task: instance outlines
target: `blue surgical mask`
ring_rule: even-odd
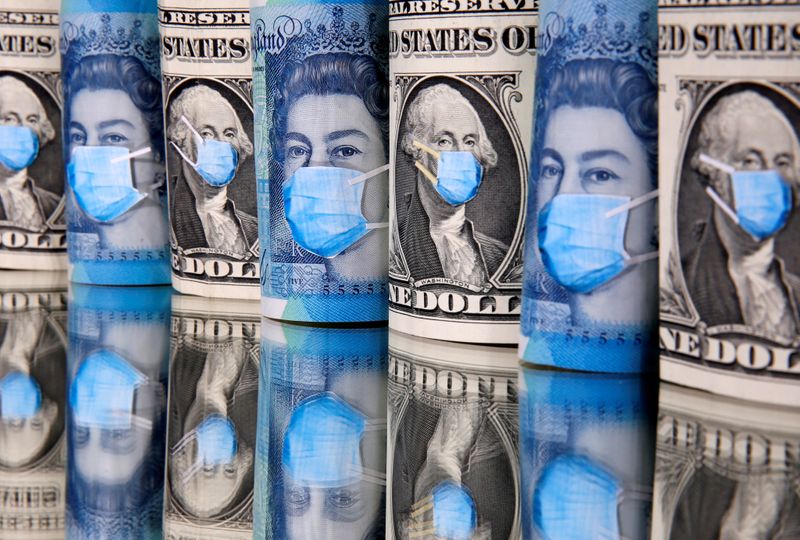
[[[146,381],[146,377],[118,354],[105,348],[88,355],[81,364],[72,382],[69,394],[69,401],[76,424],[83,426],[107,429],[129,429],[133,421],[133,405],[135,389]]]
[[[470,493],[465,487],[448,480],[440,483],[432,491],[434,537],[452,540],[470,540],[477,526],[477,511]]]
[[[283,468],[294,484],[311,487],[328,488],[347,486],[365,479],[383,483],[385,474],[363,469],[360,448],[361,439],[368,426],[367,420],[361,413],[333,394],[326,392],[308,398],[293,411],[285,432],[282,453]]]
[[[790,187],[776,170],[739,171],[727,164],[701,153],[700,160],[731,175],[735,211],[709,186],[705,191],[719,207],[736,223],[756,240],[761,241],[774,235],[786,224],[792,208],[792,193]]]
[[[619,522],[619,506],[627,497],[648,501],[653,497],[644,491],[638,492],[625,490],[615,475],[587,457],[575,455],[565,455],[557,458],[546,466],[536,483],[533,496],[533,522],[543,540],[584,540],[589,538],[616,540],[623,538]]]
[[[143,199],[147,197],[146,193],[140,191],[134,187],[130,159],[151,152],[149,147],[130,153],[127,148],[111,146],[80,146],[73,149],[67,169],[68,181],[78,204],[85,214],[95,221],[110,222],[122,216]],[[154,184],[148,188],[148,193],[159,186]]]
[[[632,257],[626,253],[624,242],[629,210],[657,196],[657,190],[633,200],[629,197],[591,194],[559,194],[546,204],[539,214],[538,227],[538,241],[542,260],[550,276],[569,291],[580,293],[587,293],[608,282],[617,276],[628,266],[658,257],[658,251]]]
[[[368,223],[361,210],[362,199],[364,190],[364,181],[389,169],[386,165],[366,173],[339,167],[302,167],[296,170],[289,180],[283,185],[283,195],[286,218],[292,232],[295,242],[307,251],[325,258],[335,257],[368,233],[371,229],[388,227],[388,223]]]
[[[414,146],[433,156],[437,161],[437,172],[436,176],[424,165],[419,161],[415,161],[416,168],[433,183],[440,196],[449,204],[453,206],[462,205],[475,197],[482,181],[483,171],[482,167],[471,151],[447,151],[439,152],[421,143],[414,141]]]
[[[12,171],[19,171],[31,165],[38,155],[39,147],[39,142],[38,137],[34,131],[27,127],[17,126],[0,126],[0,162],[8,169]]]
[[[40,410],[42,398],[39,384],[29,375],[16,371],[12,371],[0,379],[0,417],[5,420],[21,420],[33,417]]]
[[[239,158],[236,150],[230,143],[203,138],[183,115],[180,120],[185,123],[192,133],[195,143],[197,160],[193,162],[174,142],[170,141],[183,159],[210,185],[216,187],[221,187],[230,183],[234,178],[238,165]]]
[[[204,465],[219,465],[233,462],[238,446],[237,436],[234,426],[228,418],[218,414],[212,414],[205,418],[195,429],[197,444],[198,462]]]

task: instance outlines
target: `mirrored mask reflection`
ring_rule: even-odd
[[[250,538],[251,530],[254,450],[255,446],[260,319],[258,302],[235,301],[213,302],[203,299],[176,296],[174,300],[170,398],[170,418],[167,466],[168,485],[165,506],[166,532],[170,535],[216,536],[223,533]]]
[[[67,398],[69,403],[68,434],[69,445],[67,526],[70,538],[146,538],[161,531],[164,441],[166,414],[166,368],[169,351],[170,288],[166,287],[129,288],[86,286],[72,284],[70,292],[68,376]]]
[[[66,349],[66,276],[60,273],[40,272],[0,272],[0,484],[3,494],[0,510],[1,536],[29,531],[38,538],[64,538],[65,484],[65,453],[64,436]]]
[[[264,319],[262,329],[256,484],[255,537],[317,540],[345,538],[357,540],[384,538],[387,344],[387,328],[316,328],[278,323]]]
[[[525,538],[572,540],[589,538],[628,539],[648,537],[652,498],[655,409],[658,381],[638,377],[542,370],[523,365],[520,370],[520,426],[521,468],[523,491],[522,518]]]
[[[800,410],[736,400],[663,383],[660,390],[657,439],[655,493],[652,540],[676,540],[686,538],[701,540],[779,540],[800,537],[800,453]]]
[[[391,331],[389,336],[388,405],[391,502],[388,509],[388,537],[397,540],[473,540],[520,538],[519,511],[517,368],[516,348],[465,344],[423,339]]]

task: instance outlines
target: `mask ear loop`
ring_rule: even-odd
[[[617,523],[620,524],[620,518],[619,514],[621,506],[625,503],[632,502],[638,502],[642,504],[651,504],[653,499],[653,488],[641,485],[634,488],[628,489],[622,489],[617,499]],[[623,535],[621,530],[620,532],[620,540],[633,540],[633,538]]]
[[[138,157],[151,153],[152,149],[148,146],[132,152],[126,155],[117,157],[110,160],[110,163],[114,164],[123,161],[131,161]],[[164,184],[164,178],[160,179],[162,180],[143,186],[143,189],[134,188],[141,193],[145,194],[147,197],[154,198],[154,192]]]
[[[651,200],[656,199],[659,195],[659,190],[655,189],[638,197],[634,198],[629,201],[606,212],[604,217],[608,219],[637,207]],[[659,251],[655,250],[650,252],[634,256],[625,255],[626,262],[630,265],[639,264],[653,259],[657,259],[659,255]]]
[[[740,221],[737,215],[715,190],[712,189],[711,186],[706,186],[705,191],[716,205],[718,205],[735,224],[740,225]],[[715,168],[732,176],[736,172],[735,168],[725,163],[711,157],[705,154],[700,154],[699,160]]]
[[[192,133],[195,138],[195,142],[199,145],[202,144],[203,138],[191,124],[185,116],[182,114],[180,119],[189,129]],[[174,141],[170,140],[170,142],[182,158],[194,168],[195,168],[199,165],[199,161],[193,162],[180,148]]]
[[[391,168],[390,164],[386,164],[377,168],[357,176],[347,182],[352,186],[362,183],[371,178],[389,170]],[[389,222],[376,222],[374,223],[367,223],[365,227],[369,230],[389,227]]]
[[[363,467],[358,472],[361,479],[376,484],[385,486],[387,482],[387,475],[382,472]],[[387,430],[387,421],[385,420],[366,420],[366,423],[362,437],[368,432],[383,431]]]
[[[428,168],[418,161],[414,161],[415,166],[434,186],[438,185],[438,179]],[[413,141],[411,145],[427,153],[433,157],[438,161],[440,159],[441,153],[418,141]]]

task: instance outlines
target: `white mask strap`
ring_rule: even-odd
[[[437,151],[424,144],[417,141],[413,141],[411,145],[427,153],[438,160],[440,157],[440,152]]]
[[[737,215],[730,207],[710,186],[705,187],[705,191],[709,196],[712,200],[715,203],[721,208],[732,221],[738,225],[740,223]]]
[[[415,161],[415,166],[435,187],[438,183],[438,178],[424,165],[418,161]],[[411,145],[422,150],[438,160],[440,157],[440,152],[437,151],[424,144],[414,140]]]
[[[626,262],[630,265],[638,264],[646,262],[653,259],[657,259],[659,255],[659,250],[655,250],[650,252],[639,255],[633,256],[629,256],[625,258]]]
[[[387,164],[366,172],[359,175],[348,181],[350,185],[355,185],[361,183],[390,169],[390,164]]]
[[[123,161],[129,161],[137,157],[147,154],[151,152],[151,147],[148,146],[135,151],[131,152],[127,155],[119,156],[110,160],[110,163],[114,164]]]
[[[633,199],[607,212],[604,217],[606,218],[610,218],[614,216],[637,207],[659,196],[659,190],[657,189]]]
[[[699,160],[709,165],[730,175],[734,174],[736,171],[736,169],[728,164],[711,157],[705,154],[699,154]]]
[[[202,137],[199,133],[192,125],[184,115],[181,115],[181,119],[180,120],[188,127],[195,137],[201,141],[204,139]]]

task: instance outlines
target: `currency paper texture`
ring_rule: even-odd
[[[65,538],[66,458],[65,417],[66,413],[66,275],[62,272],[5,272],[0,272],[0,494],[0,537],[9,540],[37,539],[56,540]]]
[[[164,539],[169,540],[252,540],[254,463],[260,334],[260,305],[256,302],[177,296],[173,298],[168,429],[167,474],[164,505]]]
[[[389,341],[388,431],[387,470],[389,477],[387,492],[387,539],[406,540],[418,538],[462,538],[472,540],[520,539],[520,485],[518,443],[517,363],[514,348],[458,344],[413,337],[391,331]]]
[[[253,0],[251,10],[253,50],[253,94],[256,118],[256,168],[261,246],[261,279],[264,316],[276,319],[311,322],[351,322],[387,320],[388,159],[387,8],[382,0]]]
[[[390,326],[395,330],[425,337],[455,341],[508,344],[517,342],[521,301],[523,233],[534,102],[534,81],[538,17],[536,0],[504,2],[455,0],[446,2],[390,0],[390,153],[392,157],[389,275]]]
[[[660,390],[655,472],[652,540],[706,540],[733,539],[786,540],[800,537],[800,413],[799,409],[759,404],[724,397],[663,383]]]
[[[66,391],[68,402],[67,539],[94,540],[100,538],[157,540],[162,538],[162,525],[167,387],[167,366],[169,354],[169,325],[171,289],[167,287],[104,287],[72,284],[70,288],[68,320],[69,341]]]
[[[657,158],[658,128],[656,78],[656,1],[608,2],[597,0],[544,0],[540,5],[540,40],[537,80],[537,104],[526,231],[525,271],[521,325],[520,356],[531,363],[588,371],[619,372],[653,371],[657,368],[656,330],[657,322]]]
[[[795,0],[764,5],[754,1],[739,2],[734,6],[715,0],[701,4],[682,0],[660,4],[660,171],[661,185],[660,338],[662,379],[731,396],[800,407],[800,255],[796,246],[800,233],[800,196],[800,4]]]
[[[361,328],[324,328],[283,324],[263,319],[259,392],[254,539],[297,540],[384,539],[385,506],[387,327]]]
[[[48,270],[66,269],[66,235],[61,126],[62,102],[59,83],[60,61],[58,45],[59,19],[58,12],[60,0],[5,0],[0,8],[0,127],[0,268]]]
[[[654,434],[657,400],[657,379],[630,375],[575,373],[545,370],[524,364],[520,369],[520,445],[523,493],[523,537],[527,540],[610,538],[644,539],[648,537],[652,500]]]
[[[253,119],[249,0],[159,0],[159,19],[165,112],[167,185],[169,194],[170,238],[173,285],[179,292],[204,296],[259,299],[258,233],[255,172],[253,160]]]
[[[64,106],[63,130],[67,193],[67,234],[70,280],[78,283],[112,285],[150,285],[170,283],[167,204],[164,162],[164,134],[156,0],[61,0],[61,47]]]

